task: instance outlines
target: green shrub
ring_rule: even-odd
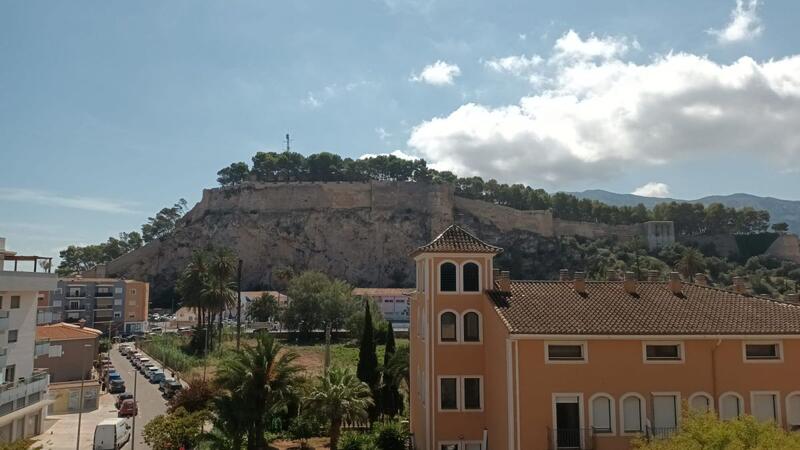
[[[406,450],[407,430],[403,425],[397,422],[384,422],[382,423],[377,423],[374,427],[374,435],[377,448],[381,450]]]
[[[179,372],[186,372],[200,364],[201,360],[193,356],[186,354],[182,349],[182,339],[176,336],[162,335],[152,337],[149,341],[141,343],[141,348],[150,356],[161,362],[166,366]]]
[[[345,432],[340,439],[338,446],[339,450],[371,450],[375,448],[370,435],[356,432]]]

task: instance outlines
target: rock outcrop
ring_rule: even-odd
[[[195,249],[211,245],[229,247],[244,261],[243,286],[252,289],[274,285],[273,274],[280,267],[291,267],[298,271],[314,269],[364,287],[409,286],[413,284],[413,265],[408,255],[414,248],[431,240],[447,226],[455,222],[466,226],[483,239],[507,249],[501,260],[503,264],[513,264],[517,269],[516,277],[544,278],[554,275],[560,266],[557,237],[566,234],[593,237],[630,237],[642,231],[640,226],[615,226],[554,220],[550,211],[521,211],[480,201],[455,197],[452,186],[394,182],[369,182],[365,183],[247,183],[237,186],[204,190],[202,199],[178,224],[172,234],[108,263],[106,267],[107,274],[150,281],[154,299],[166,294]]]

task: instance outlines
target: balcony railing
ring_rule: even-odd
[[[68,298],[85,298],[86,296],[86,291],[69,291],[65,293],[65,297]]]
[[[592,450],[596,448],[595,442],[596,436],[595,430],[591,428],[586,428],[552,429],[548,428],[548,438],[549,444],[548,448],[553,448],[561,450]]]
[[[95,293],[95,297],[98,298],[102,298],[113,297],[113,292],[109,291],[108,292],[102,291],[98,291]]]
[[[30,377],[23,378],[0,385],[0,416],[33,404],[40,401],[45,398],[49,381],[49,374],[45,371],[41,371],[36,369]]]
[[[675,434],[678,430],[678,427],[652,427],[648,426],[646,429],[646,437],[648,440],[655,439],[659,439],[668,438]]]

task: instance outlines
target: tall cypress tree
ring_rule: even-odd
[[[379,382],[380,375],[378,367],[378,362],[374,337],[374,331],[370,309],[370,300],[365,298],[365,308],[364,327],[360,345],[359,358],[357,370],[357,374],[358,378],[369,386],[372,392],[376,404],[380,401]],[[369,409],[370,421],[376,420],[379,412],[378,408],[374,406]]]
[[[392,359],[396,352],[396,345],[392,323],[389,321],[388,326],[383,366],[383,383],[381,395],[381,408],[383,414],[392,417],[398,414],[402,408],[402,396],[399,390],[399,386],[398,381],[390,374],[386,370],[389,366]]]

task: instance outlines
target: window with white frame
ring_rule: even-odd
[[[462,274],[463,279],[462,288],[464,292],[480,292],[480,270],[478,264],[473,262],[469,262],[463,265]]]
[[[668,434],[676,429],[679,415],[679,408],[680,402],[677,394],[658,394],[652,396],[653,408],[653,427],[656,435],[663,435]]]
[[[756,393],[752,393],[751,398],[752,402],[751,403],[752,414],[757,420],[765,422],[768,421],[778,422],[778,408],[779,408],[777,396],[775,393],[758,392]]]
[[[122,294],[123,292],[123,288],[119,287],[115,287],[114,290],[115,294]]]
[[[745,360],[750,361],[773,361],[781,359],[781,346],[779,342],[756,342],[754,343],[744,343],[744,352]]]
[[[439,391],[440,395],[440,410],[458,410],[458,377],[440,377],[440,387]]]
[[[645,343],[645,360],[651,362],[666,362],[683,361],[683,356],[682,345],[679,343]]]
[[[80,301],[69,301],[69,309],[72,310],[77,310],[81,309],[80,306]]]
[[[622,420],[622,429],[624,433],[638,433],[643,432],[644,428],[643,419],[644,403],[641,397],[634,395],[628,395],[622,399],[621,403],[622,407],[622,412],[621,416]]]
[[[457,315],[453,312],[447,311],[440,314],[440,342],[456,342],[458,334],[457,331]]]
[[[457,268],[455,264],[450,262],[446,262],[439,265],[440,291],[443,292],[457,292]]]
[[[741,417],[743,413],[743,404],[741,397],[734,393],[725,393],[720,398],[719,414],[721,419],[726,420],[732,420]]]
[[[790,430],[793,431],[800,429],[800,392],[793,392],[787,396],[786,401],[786,412],[787,416],[786,420]]]
[[[451,442],[453,443],[440,443],[440,450],[461,450],[460,447],[460,443],[456,442]]]
[[[12,295],[10,298],[10,308],[13,309],[19,309],[20,307],[20,303],[21,297],[17,295]]]
[[[453,441],[451,442],[439,442],[438,450],[483,450],[483,446],[482,442],[478,441],[469,442],[459,441]]]
[[[481,339],[481,327],[479,314],[473,311],[468,311],[463,316],[463,340],[466,342],[479,342]]]
[[[582,342],[580,343],[546,343],[546,357],[549,362],[578,362],[586,360],[586,344]]]
[[[691,396],[689,401],[689,405],[692,410],[703,413],[712,411],[712,400],[710,396],[704,393],[696,393]]]
[[[482,450],[483,446],[481,442],[465,442],[464,445],[463,450]]]
[[[466,376],[462,378],[463,384],[463,410],[482,410],[482,379],[479,377],[472,377]]]
[[[613,433],[613,402],[612,398],[606,395],[597,395],[591,399],[590,405],[591,411],[591,426],[594,433],[603,434]]]

